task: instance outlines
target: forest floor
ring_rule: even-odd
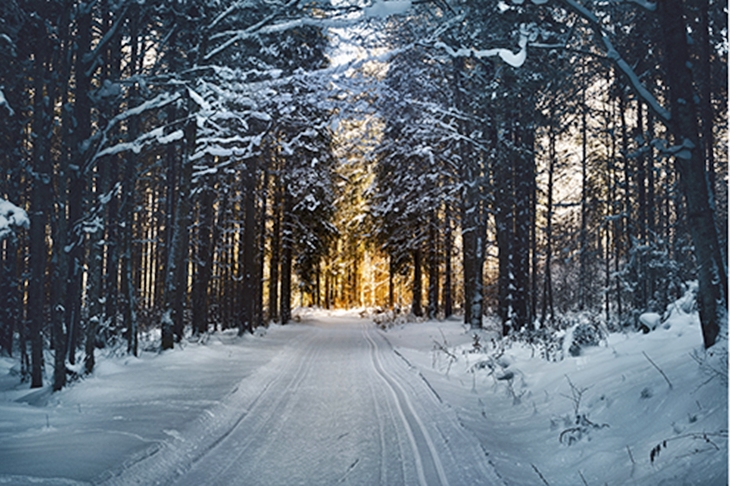
[[[719,346],[711,357],[704,354],[696,315],[677,313],[651,334],[610,334],[598,345],[553,363],[540,356],[547,348],[515,342],[497,345],[495,330],[480,330],[477,347],[473,333],[456,320],[396,324],[383,331],[356,313],[316,311],[302,314],[301,322],[259,330],[255,335],[237,337],[234,332],[213,333],[202,343],[191,342],[166,353],[143,352],[139,358],[100,353],[96,373],[52,395],[48,388],[30,391],[13,372],[18,361],[0,358],[0,484],[101,484],[394,485],[577,485],[727,484],[727,347]]]

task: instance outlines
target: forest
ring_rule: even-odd
[[[696,280],[704,346],[711,347],[727,324],[727,3],[711,0],[553,1],[402,0],[382,1],[268,0],[2,0],[0,8],[0,351],[21,360],[21,380],[59,390],[70,380],[94,370],[96,349],[113,347],[135,356],[143,345],[169,350],[182,340],[233,327],[242,335],[271,322],[288,323],[297,307],[368,308],[378,312],[436,319],[459,315],[473,328],[481,327],[484,316],[497,316],[504,334],[539,340],[571,324],[578,314],[609,330],[640,329],[644,312],[662,313]],[[44,376],[45,360],[53,360],[53,376]]]

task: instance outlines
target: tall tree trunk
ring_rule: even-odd
[[[548,322],[548,312],[550,322],[554,321],[554,311],[552,277],[552,249],[553,237],[552,233],[553,211],[553,201],[554,179],[556,156],[555,139],[554,122],[551,116],[548,137],[548,158],[549,156],[546,214],[545,245],[545,259],[544,280],[542,306],[542,319],[543,323]]]
[[[69,196],[68,188],[70,165],[79,163],[74,131],[76,113],[71,110],[63,110],[61,117],[61,147],[62,155],[59,161],[55,190],[58,203],[51,212],[50,217],[53,246],[51,253],[51,278],[53,282],[65,282],[69,277],[69,255],[66,250],[70,237],[73,242],[73,231],[68,230],[74,223],[68,218]],[[50,305],[51,314],[52,344],[54,352],[54,365],[53,390],[57,391],[63,388],[66,383],[67,330],[71,330],[66,323],[67,293],[70,285],[52,285],[50,291],[51,300]],[[70,17],[72,8],[67,4],[68,10],[63,13],[60,27],[61,51],[58,62],[62,80],[68,78],[72,68],[70,29]],[[61,87],[60,98],[62,106],[68,106],[70,91]]]
[[[122,202],[120,210],[123,220],[122,251],[122,268],[121,283],[124,300],[123,319],[128,341],[127,352],[136,356],[138,352],[138,326],[136,310],[136,289],[133,272],[133,237],[135,206],[135,193],[137,178],[137,155],[131,151],[126,154],[125,169],[122,187]],[[129,28],[130,42],[129,73],[131,78],[137,74],[139,61],[139,7],[136,3],[130,7]],[[134,140],[139,134],[139,120],[133,116],[128,123],[127,131],[128,141]],[[135,82],[129,89],[128,97],[130,106],[136,106],[139,101],[138,87]]]
[[[453,313],[452,282],[452,263],[451,261],[453,249],[453,241],[450,214],[450,209],[446,208],[446,216],[444,236],[444,268],[443,293],[444,316],[448,319]],[[391,308],[392,306],[392,295],[391,297]]]
[[[422,256],[420,248],[413,250],[413,266],[412,299],[411,313],[417,317],[423,316],[422,303]]]
[[[484,263],[484,215],[482,210],[481,189],[478,178],[479,172],[477,157],[472,157],[465,143],[460,142],[458,146],[458,152],[461,160],[459,176],[461,184],[462,250],[464,293],[464,322],[470,325],[472,329],[482,328],[483,298],[482,270]],[[452,61],[454,83],[453,90],[454,103],[457,108],[466,111],[466,105],[463,100],[462,73],[464,66],[464,59],[455,57]],[[458,119],[459,130],[463,135],[470,132],[468,122],[462,119]]]
[[[700,145],[698,121],[694,100],[690,59],[687,44],[687,29],[681,0],[665,0],[657,4],[661,29],[664,35],[665,51],[673,54],[664,57],[664,65],[668,83],[671,114],[670,129],[677,145],[681,145],[684,149],[675,156],[675,164],[680,180],[680,186],[686,202],[688,215],[692,222],[688,227],[693,241],[698,270],[699,289],[698,300],[704,344],[707,349],[714,344],[718,336],[721,322],[726,315],[727,291],[727,262],[723,250],[720,246],[714,208],[711,202],[706,167]]]
[[[628,125],[626,119],[627,104],[623,87],[619,82],[619,115],[621,127],[621,156],[623,164],[623,190],[621,210],[621,218],[623,226],[622,236],[625,242],[623,246],[623,253],[625,257],[625,263],[628,267],[628,280],[631,285],[638,286],[637,266],[630,261],[635,258],[634,249],[635,230],[634,217],[635,213],[632,198],[632,190],[634,175],[628,132]],[[628,313],[627,322],[635,327],[638,325],[638,313],[636,308]],[[636,304],[636,294],[631,304]],[[622,280],[617,277],[617,284]]]
[[[199,222],[196,257],[194,261],[194,276],[191,299],[193,332],[197,335],[207,332],[208,326],[208,288],[212,271],[213,249],[213,235],[215,223],[214,218],[214,189],[212,181],[206,178],[199,196]]]
[[[636,114],[637,130],[640,136],[640,145],[638,148],[638,154],[636,158],[636,174],[635,178],[638,207],[638,212],[636,233],[640,247],[636,251],[636,274],[637,272],[636,289],[634,295],[634,307],[637,311],[638,318],[638,312],[642,312],[646,309],[647,303],[647,283],[648,277],[646,273],[646,261],[644,248],[647,242],[646,173],[646,149],[647,145],[643,139],[644,133],[644,119],[642,102],[638,101]]]
[[[50,133],[50,119],[44,99],[47,49],[39,39],[45,39],[45,28],[41,19],[37,19],[34,28],[38,31],[37,38],[39,42],[34,53],[33,106],[32,130],[37,136],[33,145],[33,182],[31,191],[29,248],[30,270],[30,278],[28,286],[28,336],[31,346],[31,388],[43,387],[43,329],[45,302],[45,288],[46,262],[48,250],[46,244],[46,233],[47,217],[52,199],[52,168],[48,150],[46,146]]]
[[[588,132],[587,114],[588,110],[586,92],[588,87],[584,84],[581,91],[582,101],[580,108],[581,112],[581,213],[579,241],[580,248],[578,292],[579,290],[579,310],[585,310],[588,304],[588,253],[589,249],[588,240],[588,199],[589,195],[588,178],[588,153],[587,148],[588,140],[587,138]],[[585,76],[585,64],[583,70]]]
[[[439,300],[439,282],[438,231],[437,227],[438,221],[435,210],[431,210],[429,219],[428,240],[428,267],[429,271],[428,278],[428,305],[427,314],[428,318],[432,320],[436,318],[438,314]]]
[[[282,224],[282,250],[281,273],[281,288],[280,309],[279,313],[282,324],[287,324],[291,318],[291,281],[293,242],[293,234],[291,210],[292,208],[291,197],[286,187],[283,188],[284,196]]]
[[[520,153],[514,153],[515,200],[514,213],[514,245],[512,255],[515,287],[513,301],[514,319],[513,324],[516,330],[520,330],[524,327],[532,327],[531,317],[529,313],[530,263],[530,203],[535,179],[533,143],[534,136],[532,124],[529,120],[529,115],[520,112],[520,127],[515,129]]]
[[[654,150],[651,142],[654,138],[654,120],[651,111],[647,112],[647,133],[645,138],[647,142],[646,167],[647,179],[647,211],[646,220],[649,246],[652,248],[656,245],[657,239],[656,197],[655,164]],[[657,273],[653,266],[647,267],[648,287],[648,298],[654,301],[657,288]]]
[[[503,325],[503,335],[509,334],[514,328],[512,320],[514,313],[513,303],[514,299],[514,270],[512,261],[514,233],[514,204],[513,177],[511,171],[511,164],[507,164],[507,158],[503,157],[495,162],[494,174],[495,182],[495,223],[498,254],[498,315]]]
[[[242,319],[239,325],[239,335],[246,331],[253,332],[256,295],[255,280],[256,271],[255,267],[257,250],[256,243],[257,226],[256,221],[256,183],[257,161],[254,157],[245,161],[246,166],[243,170],[244,200],[243,262],[242,303],[241,307]]]
[[[282,208],[283,203],[282,198],[282,186],[280,177],[277,173],[274,177],[275,190],[274,188],[272,207],[272,219],[273,217],[271,240],[271,254],[269,264],[269,321],[278,322],[279,318],[279,271],[281,252],[281,230]]]
[[[162,336],[162,349],[171,349],[174,345],[174,341],[182,339],[184,330],[184,306],[187,293],[188,271],[190,213],[191,206],[190,190],[193,168],[193,162],[189,159],[196,145],[196,124],[194,120],[186,120],[184,128],[184,135],[181,161],[181,177],[175,205],[175,214],[171,244],[167,255],[165,289],[165,299],[164,312],[161,324]],[[190,106],[190,100],[186,100],[186,106]]]
[[[263,307],[265,257],[267,230],[267,209],[269,185],[269,171],[268,166],[264,169],[261,177],[263,188],[259,197],[260,205],[258,209],[258,217],[259,222],[257,231],[258,239],[256,253],[255,292],[256,293],[255,312],[255,327],[262,326],[266,324]]]
[[[89,140],[91,133],[91,101],[89,97],[91,86],[91,73],[88,64],[87,56],[91,48],[92,13],[90,4],[83,2],[77,6],[76,61],[75,60],[74,121],[71,137],[72,144],[71,149],[73,164],[69,166],[68,222],[69,238],[67,242],[68,263],[66,281],[66,327],[69,333],[68,342],[68,357],[71,364],[75,365],[77,344],[81,331],[81,316],[83,261],[85,238],[81,222],[84,216],[84,200],[87,188],[86,176]]]

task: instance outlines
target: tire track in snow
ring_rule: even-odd
[[[437,432],[436,437],[441,439],[440,444],[446,448],[440,455],[441,460],[449,466],[449,471],[453,471],[454,463],[469,464],[468,470],[462,470],[459,479],[463,484],[507,485],[503,479],[496,470],[484,446],[464,425],[457,412],[448,401],[446,397],[442,397],[417,366],[410,362],[390,341],[384,333],[372,329],[371,333],[376,333],[378,337],[385,341],[389,350],[393,353],[391,361],[391,374],[399,377],[400,383],[410,383],[409,378],[403,371],[403,366],[394,366],[400,363],[405,364],[408,369],[413,372],[413,376],[418,376],[425,386],[420,393],[414,383],[412,389],[419,405],[425,404],[422,398],[428,398],[432,406],[425,408],[427,421],[433,432]]]
[[[275,437],[284,425],[282,418],[296,393],[309,373],[317,355],[321,352],[320,348],[311,344],[318,332],[313,332],[311,337],[306,341],[306,348],[297,359],[292,359],[291,363],[297,363],[297,367],[293,377],[282,390],[275,386],[268,386],[282,379],[274,379],[258,397],[256,401],[231,429],[211,447],[194,461],[196,463],[206,458],[205,467],[201,472],[193,468],[193,463],[184,476],[175,481],[174,484],[211,484],[231,470],[249,450],[252,445],[260,442],[261,436],[270,437]],[[244,423],[247,417],[258,422],[247,435],[247,440],[241,444],[236,442],[232,448],[223,446],[226,451],[222,454],[215,454],[217,448]],[[225,463],[212,468],[211,461],[219,462],[226,458]],[[218,474],[211,476],[212,470],[217,470]],[[267,443],[266,450],[271,446],[271,442]],[[284,377],[287,373],[282,372],[279,376]],[[236,454],[230,454],[230,450],[235,450]],[[275,422],[275,427],[269,428]],[[270,398],[273,395],[273,404]]]
[[[286,397],[286,392],[302,380],[305,366],[300,365],[302,358],[307,364],[316,351],[316,347],[312,345],[317,333],[310,333],[302,344],[304,349],[299,353],[300,359],[291,359],[290,355],[279,354],[279,359],[285,356],[291,368],[297,371],[290,374],[279,370],[265,380],[254,397],[247,399],[246,387],[239,383],[212,412],[208,409],[191,428],[182,432],[182,437],[156,443],[132,457],[118,469],[106,472],[98,484],[111,485],[150,484],[170,484],[187,481],[186,475],[203,459],[216,462],[227,455],[217,455],[213,453],[243,424],[265,417],[262,423],[254,429],[258,434],[274,416],[267,404],[274,396],[276,409]],[[294,375],[290,382],[283,384],[287,377]],[[242,407],[242,400],[248,400],[248,406]],[[284,385],[284,393],[278,392]],[[294,349],[302,349],[298,346]]]
[[[443,486],[448,486],[448,482],[440,459],[432,440],[421,419],[415,411],[403,387],[383,367],[378,355],[380,351],[377,343],[373,340],[367,327],[363,325],[363,334],[369,343],[371,352],[371,358],[376,371],[389,389],[393,397],[400,416],[409,438],[415,459],[419,482],[423,486],[439,483]]]

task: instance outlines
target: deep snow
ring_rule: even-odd
[[[726,485],[728,476],[728,424],[727,341],[723,341],[705,356],[697,315],[676,310],[654,333],[612,333],[596,347],[585,348],[579,357],[570,356],[566,340],[563,361],[549,362],[539,357],[541,347],[515,343],[505,348],[490,340],[497,336],[496,328],[479,332],[481,342],[487,349],[474,354],[474,333],[453,322],[414,324],[393,327],[386,335],[403,356],[416,367],[460,417],[465,427],[477,435],[506,484],[595,485]],[[587,421],[577,425],[575,405]],[[652,449],[661,444],[659,454],[651,461]],[[441,350],[447,348],[453,357]]]
[[[353,313],[310,312],[299,324],[277,326],[240,338],[229,332],[212,335],[205,344],[196,343],[162,354],[143,352],[140,358],[100,355],[96,373],[53,395],[47,388],[29,391],[12,372],[16,360],[0,359],[0,484],[158,484],[394,484],[625,485],[686,484],[719,485],[727,483],[727,368],[720,348],[702,367],[691,355],[704,360],[697,317],[678,312],[651,334],[612,334],[598,346],[585,349],[582,355],[551,363],[541,358],[538,348],[515,343],[502,350],[489,329],[480,332],[481,351],[475,353],[473,333],[456,320],[400,324],[383,331]],[[660,454],[651,461],[651,450],[661,444]],[[576,425],[576,408],[585,421]],[[570,382],[581,395],[577,403]]]

